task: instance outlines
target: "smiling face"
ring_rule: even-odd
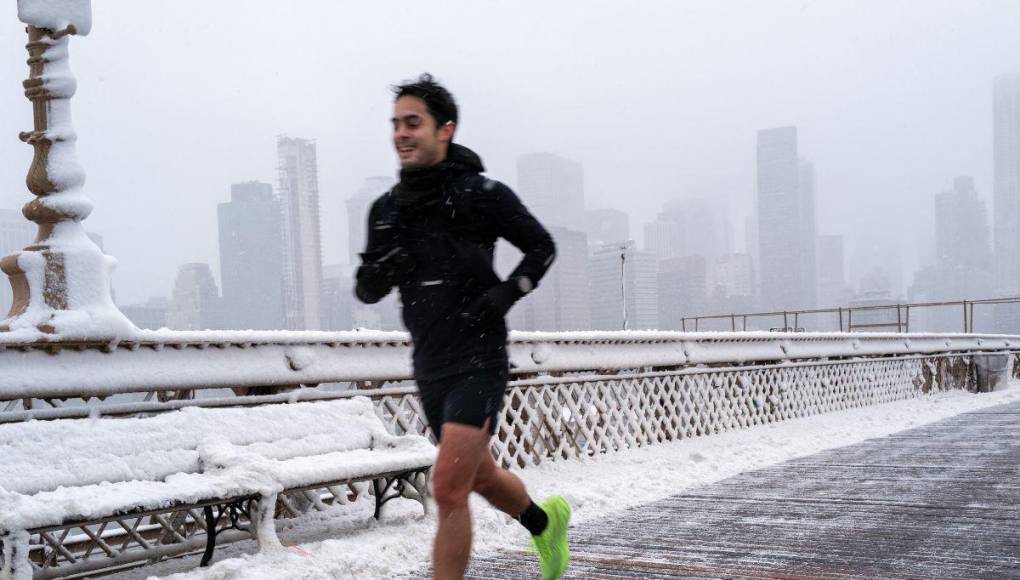
[[[444,160],[456,126],[451,121],[438,127],[435,119],[428,110],[423,99],[412,96],[403,96],[395,101],[392,121],[393,129],[393,141],[401,167],[405,169],[418,169],[432,166]]]

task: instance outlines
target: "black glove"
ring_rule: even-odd
[[[473,323],[480,324],[502,319],[517,300],[524,296],[530,288],[530,281],[523,282],[519,279],[511,279],[491,287],[474,300],[461,312],[461,316]]]
[[[396,247],[384,253],[380,252],[366,253],[361,254],[363,263],[358,269],[356,275],[357,284],[355,290],[356,296],[362,301],[369,304],[373,304],[385,297],[393,286],[398,286],[410,279],[414,269],[414,261],[410,254],[401,247]]]

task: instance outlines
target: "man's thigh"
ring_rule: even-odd
[[[433,467],[434,477],[433,484],[448,494],[467,496],[473,488],[478,471],[489,453],[490,434],[487,425],[480,427],[455,423],[444,423],[442,427],[442,436],[436,461]]]

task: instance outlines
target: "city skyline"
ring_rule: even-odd
[[[644,225],[644,254],[656,257],[658,314],[654,327],[676,328],[681,318],[715,313],[771,309],[766,289],[760,287],[748,294],[734,288],[753,287],[763,267],[753,262],[751,254],[755,240],[745,239],[744,254],[731,254],[732,216],[720,215],[711,199],[696,197],[666,202],[654,220]],[[518,180],[529,185],[519,193],[525,203],[541,209],[551,230],[566,248],[541,289],[510,314],[514,328],[537,330],[574,330],[608,325],[595,302],[589,308],[572,308],[563,304],[607,289],[608,279],[598,280],[594,273],[608,243],[588,237],[588,230],[614,231],[610,236],[627,236],[629,215],[615,208],[574,211],[572,222],[554,214],[559,188],[571,190],[570,205],[585,209],[584,166],[568,158],[546,152],[520,156]],[[787,220],[776,227],[788,234],[781,245],[800,248],[797,256],[784,254],[775,264],[798,264],[813,271],[799,275],[800,298],[787,308],[815,307],[815,292],[850,299],[855,290],[846,282],[842,235],[818,235],[812,215],[816,192],[814,166],[799,154],[797,127],[759,130],[759,196],[758,210],[769,207],[768,195],[786,191],[794,194],[771,211]],[[935,265],[915,271],[908,295],[946,300],[970,297],[975,290],[989,286],[980,275],[967,275],[960,270],[969,255],[976,263],[968,272],[988,272],[989,281],[1002,256],[992,252],[988,214],[970,176],[955,177],[952,190],[934,195]],[[226,245],[238,232],[225,232],[224,210],[243,201],[271,203],[286,223],[285,203],[294,180],[304,179],[314,193],[317,168],[313,140],[278,138],[281,151],[280,180],[275,194],[272,185],[253,181],[231,185],[231,202],[219,204],[221,269]],[[315,327],[343,329],[338,323],[360,321],[392,329],[399,325],[388,310],[397,310],[397,303],[375,308],[377,315],[358,315],[345,292],[344,264],[335,264],[327,282],[325,275],[317,285],[316,302],[328,299],[331,307],[348,313],[321,312]],[[359,190],[347,198],[347,234],[352,244],[363,234],[365,214],[371,202],[395,183],[391,178],[370,175]],[[225,303],[216,315],[225,328],[273,328],[272,324],[240,324]],[[839,261],[838,271],[817,272],[816,252]],[[239,284],[224,272],[220,278],[224,302],[233,293],[228,289]],[[182,317],[176,300],[172,300],[167,319],[171,324]],[[321,238],[320,224],[309,222],[312,230],[302,236],[313,241]],[[173,295],[180,294],[182,273],[200,264],[182,264]],[[500,270],[513,267],[513,253],[502,252]],[[304,211],[310,216],[316,215],[317,200],[308,197]],[[302,147],[307,158],[304,176],[298,172]],[[216,286],[215,278],[202,272],[202,284]],[[945,281],[938,292],[923,289],[937,281]],[[757,231],[768,230],[768,221],[758,217]],[[259,240],[257,227],[246,233],[248,240]],[[951,281],[968,280],[965,291]],[[584,231],[574,231],[556,224],[580,226]],[[145,313],[145,305],[136,302],[131,307]],[[226,253],[245,253],[240,245]],[[348,270],[357,254],[351,253]],[[746,263],[733,260],[745,255]],[[789,278],[788,269],[778,279]],[[262,295],[266,305],[273,299]]]
[[[97,205],[86,226],[104,235],[108,252],[120,261],[113,280],[120,300],[139,303],[171,286],[179,263],[207,261],[217,273],[214,206],[227,199],[226,185],[250,179],[276,182],[274,135],[287,133],[316,139],[320,163],[324,263],[339,263],[348,252],[346,237],[336,230],[345,221],[344,198],[369,175],[394,175],[396,165],[389,142],[390,85],[428,70],[451,87],[464,113],[456,138],[482,155],[490,174],[516,188],[515,159],[522,154],[547,150],[584,164],[589,208],[616,207],[629,212],[634,233],[670,198],[707,195],[724,201],[737,224],[750,213],[754,190],[754,132],[761,128],[795,124],[819,176],[819,232],[844,235],[849,274],[856,280],[871,271],[877,248],[900,247],[899,269],[908,274],[922,263],[924,217],[898,225],[898,218],[929,207],[928,198],[953,176],[971,174],[982,197],[993,196],[992,77],[1020,72],[1020,41],[1012,25],[1020,14],[1016,3],[988,1],[976,5],[898,2],[733,4],[649,2],[632,11],[608,5],[583,6],[571,0],[550,7],[531,3],[482,8],[469,3],[454,3],[461,17],[485,15],[537,34],[512,60],[494,48],[511,37],[493,37],[471,27],[408,58],[405,49],[366,34],[377,25],[432,40],[450,24],[423,7],[407,7],[384,1],[359,8],[353,21],[340,5],[309,0],[305,8],[322,16],[308,29],[286,5],[239,9],[237,2],[161,5],[110,0],[94,6],[99,26],[86,42],[72,39],[72,69],[81,81],[73,106],[82,164],[89,175],[84,191]],[[0,207],[17,209],[31,198],[23,186],[31,151],[13,139],[1,140]],[[133,23],[157,20],[182,37],[172,54]],[[10,55],[23,54],[23,31],[17,21],[0,24],[0,46]],[[13,135],[26,129],[26,113],[0,118],[0,134]],[[3,110],[28,111],[20,89],[0,93]],[[25,76],[23,57],[0,60],[0,72],[15,80]],[[220,34],[211,36],[188,22],[196,9],[218,24]],[[276,42],[223,50],[253,34],[264,34]],[[360,66],[334,73],[349,55],[358,55]],[[223,59],[216,73],[203,65],[209,53]],[[600,42],[607,25],[619,31],[611,43]],[[341,36],[324,23],[344,20]],[[737,227],[734,246],[742,247],[743,227]]]

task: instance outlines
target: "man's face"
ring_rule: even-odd
[[[451,122],[437,128],[435,119],[428,111],[424,100],[413,96],[401,96],[395,103],[392,121],[393,129],[393,141],[402,169],[418,169],[432,166],[444,160],[454,131],[454,126]]]

